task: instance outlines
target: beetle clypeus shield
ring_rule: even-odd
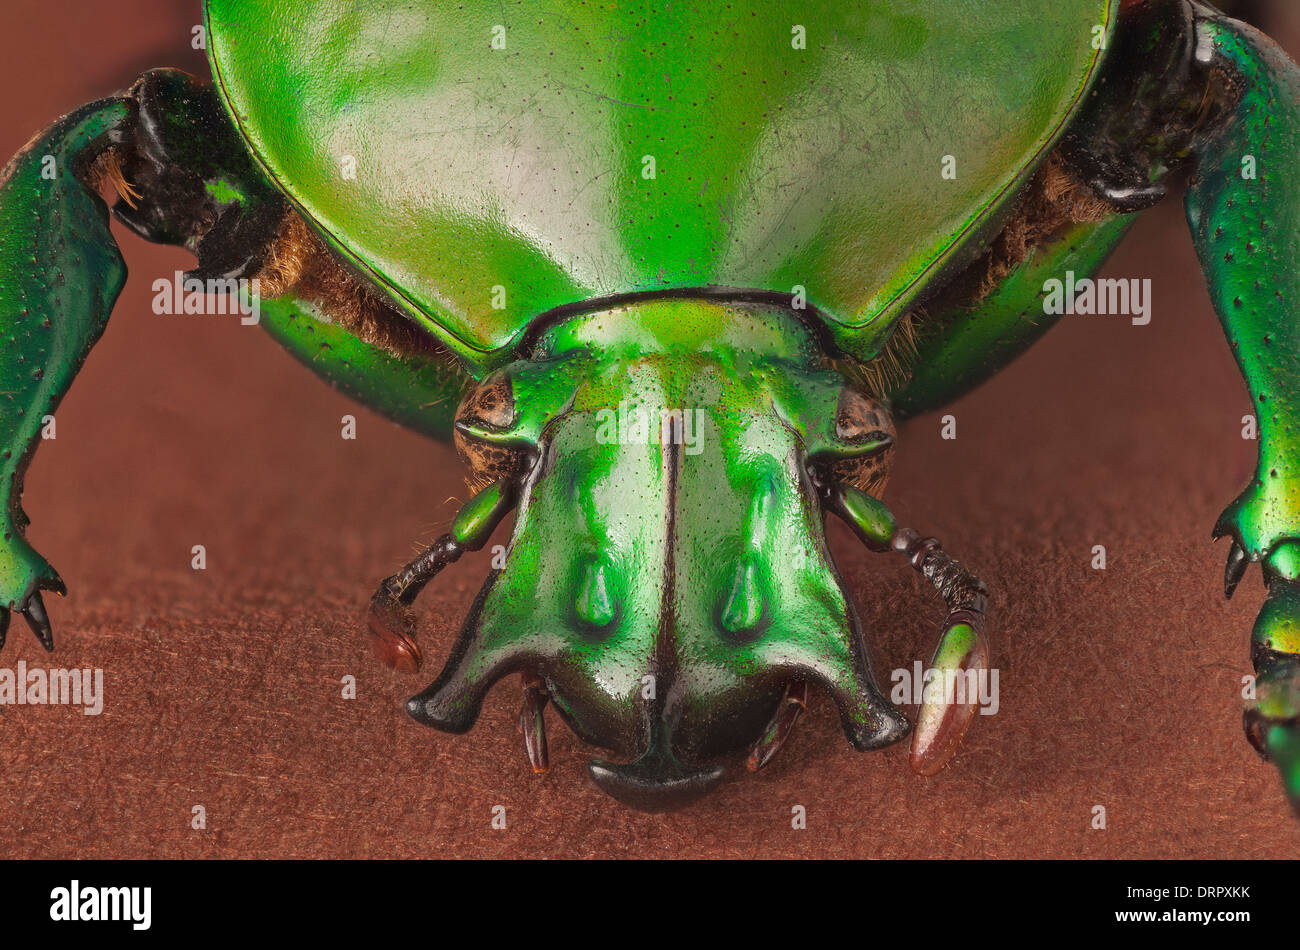
[[[1269,587],[1252,639],[1259,694],[1244,715],[1249,740],[1280,767],[1290,800],[1300,803],[1300,503],[1298,479],[1300,189],[1288,165],[1300,151],[1300,72],[1266,37],[1191,0],[1058,0],[768,4],[493,5],[319,0],[208,0],[204,12],[211,81],[164,69],[59,120],[11,160],[0,181],[0,314],[8,333],[0,427],[5,446],[0,642],[14,612],[52,649],[43,591],[63,591],[63,581],[25,539],[21,483],[44,417],[57,405],[103,328],[126,273],[108,228],[109,213],[147,239],[189,248],[197,280],[256,281],[262,325],[323,378],[401,423],[458,446],[473,490],[448,532],[373,594],[365,623],[379,657],[402,670],[421,666],[413,601],[428,582],[514,515],[514,527],[437,680],[407,704],[414,719],[449,732],[471,728],[488,688],[510,673],[522,681],[521,733],[533,769],[547,768],[546,707],[604,753],[589,769],[601,788],[635,808],[672,809],[710,790],[733,760],[758,770],[777,752],[813,694],[829,694],[856,749],[880,748],[912,734],[911,765],[929,775],[950,761],[977,707],[974,690],[926,689],[915,728],[881,691],[864,636],[826,546],[825,517],[841,517],[868,548],[905,556],[945,601],[931,670],[947,685],[973,682],[989,668],[985,586],[931,538],[897,524],[882,501],[899,421],[944,405],[1005,365],[1052,324],[1040,297],[1048,281],[1093,275],[1139,213],[1185,184],[1187,216],[1213,300],[1259,413],[1259,470],[1214,528],[1229,541],[1226,593],[1258,562]]]

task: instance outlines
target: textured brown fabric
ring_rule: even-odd
[[[740,776],[688,811],[658,817],[629,812],[597,791],[583,773],[589,753],[551,716],[551,774],[532,776],[514,725],[520,697],[516,680],[493,691],[473,733],[447,737],[411,722],[401,702],[434,677],[487,567],[486,554],[468,555],[431,586],[420,602],[427,670],[417,676],[390,675],[370,658],[357,619],[376,583],[444,527],[464,489],[453,450],[405,433],[326,389],[260,332],[228,317],[160,317],[149,310],[151,280],[189,264],[187,255],[122,236],[132,276],[107,332],[58,414],[58,438],[40,449],[28,475],[29,536],[68,580],[70,597],[48,599],[59,650],[49,658],[17,621],[0,663],[103,667],[108,701],[98,718],[64,707],[0,707],[0,856],[636,856],[925,856],[1296,856],[1300,835],[1273,774],[1241,738],[1239,689],[1261,586],[1254,572],[1230,605],[1219,591],[1224,550],[1209,545],[1211,523],[1248,477],[1253,446],[1238,435],[1249,402],[1207,301],[1176,204],[1144,220],[1108,269],[1113,276],[1154,278],[1155,318],[1144,328],[1115,317],[1070,317],[1022,362],[957,406],[958,440],[941,441],[937,416],[903,429],[887,499],[903,522],[935,535],[991,586],[994,663],[1002,670],[1000,714],[978,719],[953,765],[933,780],[910,774],[904,747],[866,755],[849,750],[827,699],[817,694],[789,744],[759,777]],[[136,0],[91,5],[65,0],[8,0],[0,14],[0,68],[7,88],[0,142],[6,156],[58,113],[128,81],[141,67],[186,61],[193,8]],[[942,605],[899,559],[866,554],[836,525],[832,542],[885,669],[928,657]],[[342,414],[358,415],[358,439],[339,438]],[[206,545],[208,570],[190,570],[192,545]],[[1108,830],[1089,830],[1094,805],[1107,807]],[[1108,569],[1089,568],[1094,544],[1106,545]],[[807,830],[790,829],[794,804],[807,807]],[[207,830],[190,829],[192,806],[205,806]],[[492,830],[492,807],[506,806],[507,830]],[[341,698],[344,676],[356,676],[357,699]]]

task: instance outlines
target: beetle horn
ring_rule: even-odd
[[[493,651],[484,643],[480,620],[484,605],[500,571],[494,571],[478,594],[442,672],[432,684],[407,702],[407,711],[417,721],[442,731],[459,734],[468,731],[477,721],[485,695],[498,680],[512,672],[536,668],[543,662],[539,654],[511,643]]]
[[[808,669],[804,674],[823,688],[835,701],[845,736],[857,751],[867,751],[885,747],[906,737],[912,729],[910,721],[879,689],[867,655],[856,612],[849,603],[851,666],[834,677],[823,669]]]

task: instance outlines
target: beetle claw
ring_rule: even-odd
[[[20,609],[28,625],[48,653],[55,650],[51,625],[39,590],[33,590],[25,606]]]
[[[1249,567],[1250,561],[1243,547],[1234,539],[1230,547],[1225,568],[1224,583],[1224,590],[1225,598],[1231,599],[1239,583]]]
[[[806,681],[798,681],[788,685],[784,694],[768,726],[752,747],[746,762],[747,769],[752,772],[757,771],[767,765],[789,737],[798,718],[807,707],[808,687]]]
[[[13,605],[13,610],[8,607],[0,607],[0,650],[5,645],[13,611],[20,614],[46,651],[53,652],[54,644],[51,624],[41,594],[41,588],[33,588],[27,596]],[[41,581],[43,588],[62,596],[66,595],[66,588],[61,580],[57,576]]]
[[[524,700],[518,722],[518,730],[522,733],[529,761],[534,773],[539,774],[547,772],[549,768],[548,750],[543,711],[548,700],[548,696],[544,680],[535,674],[525,673],[522,677]]]

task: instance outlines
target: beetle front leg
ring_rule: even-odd
[[[0,365],[0,517],[0,647],[4,642],[12,610],[21,613],[47,651],[53,648],[53,638],[40,591],[65,592],[63,581],[25,538],[27,519],[20,505],[24,474],[44,428],[104,329],[126,276],[126,268],[110,231],[108,209],[98,191],[111,185],[119,197],[113,214],[148,240],[185,246],[197,254],[201,268],[210,274],[241,276],[239,268],[256,266],[260,234],[282,214],[281,203],[250,163],[210,89],[177,70],[158,70],[145,74],[126,95],[90,104],[68,115],[32,140],[0,173],[0,325],[5,353]]]
[[[111,133],[126,121],[130,109],[124,100],[110,98],[70,114],[32,142],[10,162],[0,178],[0,325],[7,340],[0,376],[0,532],[0,647],[4,642],[12,610],[21,613],[44,647],[53,650],[53,639],[40,590],[66,591],[54,568],[26,541],[24,530],[28,522],[20,504],[25,470],[40,440],[45,418],[54,411],[105,325],[125,278],[125,266],[109,231],[107,209],[95,191],[92,163],[103,151]]]
[[[1259,676],[1256,705],[1246,713],[1247,734],[1281,767],[1287,794],[1300,811],[1300,641],[1295,632],[1300,615],[1300,379],[1300,192],[1295,165],[1300,152],[1300,70],[1267,38],[1250,28],[1198,9],[1197,57],[1235,98],[1225,115],[1192,144],[1197,167],[1185,201],[1196,247],[1224,331],[1249,389],[1258,418],[1259,452],[1255,477],[1218,520],[1213,534],[1231,538],[1225,582],[1228,597],[1251,563],[1261,563],[1270,592],[1254,630],[1254,659]]]
[[[1282,163],[1300,155],[1300,71],[1268,39],[1242,25],[1215,17],[1197,22],[1202,44],[1213,45],[1215,61],[1243,90],[1230,118],[1193,146],[1198,165],[1185,202],[1195,244],[1224,331],[1251,394],[1258,418],[1259,448],[1256,475],[1216,522],[1214,537],[1230,536],[1225,590],[1229,597],[1251,563],[1264,562],[1277,577],[1290,581],[1300,579],[1300,321],[1296,309],[1300,294],[1300,189]]]

